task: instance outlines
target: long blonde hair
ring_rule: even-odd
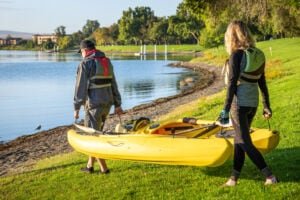
[[[226,31],[225,34],[225,41],[226,51],[227,51],[229,55],[233,52],[238,49],[245,49],[249,47],[255,47],[255,42],[250,31],[246,25],[241,21],[232,21],[228,26]]]

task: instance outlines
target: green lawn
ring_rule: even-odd
[[[148,53],[152,52],[151,53],[155,52],[155,47],[157,53],[165,53],[165,51],[174,53],[184,53],[189,52],[189,53],[201,51],[204,49],[201,46],[197,45],[166,45],[168,46],[162,45],[146,45],[146,52]],[[121,46],[117,45],[118,46],[97,46],[97,48],[107,53],[113,51],[111,52],[135,53],[143,52],[144,52],[144,46],[142,46],[142,50],[140,45]]]
[[[270,121],[272,129],[280,130],[281,140],[277,148],[264,157],[273,171],[277,175],[281,182],[277,185],[265,187],[263,176],[247,158],[237,187],[231,188],[220,188],[219,186],[225,182],[231,173],[232,161],[226,162],[223,166],[214,168],[183,166],[171,166],[112,160],[106,161],[112,173],[105,175],[95,174],[91,175],[80,173],[79,168],[84,166],[87,160],[86,156],[75,152],[57,156],[42,160],[29,172],[0,178],[0,199],[257,199],[296,199],[300,197],[300,120],[299,116],[300,106],[300,91],[298,87],[300,82],[299,78],[300,72],[300,38],[265,41],[256,45],[265,51],[267,58],[267,74],[272,108],[274,113],[273,117]],[[164,117],[164,119],[180,118],[186,116],[214,120],[222,109],[225,91],[208,97],[204,97],[194,102],[182,106]],[[221,64],[226,55],[223,48],[206,50],[201,62],[207,62]],[[262,107],[259,107],[258,113],[253,124],[254,127],[265,128],[269,125],[261,116]],[[97,164],[96,170],[100,169]]]

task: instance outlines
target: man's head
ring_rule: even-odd
[[[88,51],[94,49],[95,49],[95,45],[92,41],[88,40],[83,40],[80,44],[80,50],[79,48],[78,53],[81,53],[82,48],[83,49]]]

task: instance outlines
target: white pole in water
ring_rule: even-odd
[[[144,43],[144,60],[146,60],[146,45]]]
[[[167,60],[167,44],[165,42],[165,60]]]

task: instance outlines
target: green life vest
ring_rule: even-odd
[[[247,72],[253,72],[257,70],[262,66],[265,61],[265,56],[263,52],[259,49],[255,48],[248,48],[244,50],[244,51],[246,55],[246,65],[244,70],[242,71]]]
[[[250,47],[244,50],[245,53],[244,56],[242,60],[241,67],[240,81],[243,82],[251,82],[249,83],[257,82],[260,78],[264,70],[265,56],[263,52],[259,49]]]

